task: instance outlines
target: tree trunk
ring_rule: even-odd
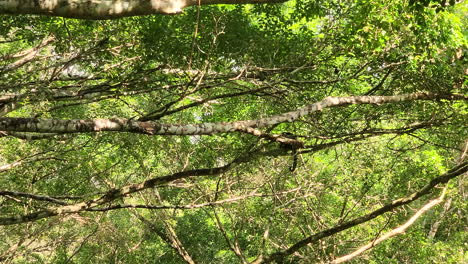
[[[181,13],[183,9],[190,6],[201,5],[224,4],[275,3],[287,2],[289,0],[89,0],[85,1],[81,0],[0,0],[0,14],[10,14],[14,15],[23,14],[31,14],[53,16],[59,16],[69,18],[101,20],[108,19],[114,19],[122,17],[147,15],[156,14],[177,14]]]

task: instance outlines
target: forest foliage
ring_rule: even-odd
[[[105,20],[90,20],[28,15],[1,15],[0,25],[0,263],[340,263],[340,257],[348,255],[371,242],[370,248],[350,258],[350,263],[466,263],[466,184],[468,136],[467,82],[468,4],[444,1],[289,0],[283,3],[267,4],[193,6],[174,16],[154,15]]]

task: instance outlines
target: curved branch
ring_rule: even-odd
[[[407,197],[398,199],[370,213],[322,231],[308,237],[296,243],[285,250],[274,253],[266,257],[259,257],[255,263],[269,263],[273,262],[282,263],[287,256],[291,255],[306,246],[317,241],[358,225],[369,221],[383,214],[391,211],[398,207],[411,203],[421,197],[430,193],[436,185],[447,182],[451,179],[468,172],[468,162],[465,162],[453,168],[444,174],[432,180],[425,186],[416,192]]]
[[[154,188],[155,186],[181,179],[196,176],[211,176],[218,175],[225,172],[234,167],[234,165],[248,161],[252,156],[250,151],[247,151],[247,153],[239,157],[230,163],[220,167],[201,169],[196,169],[179,172],[169,175],[150,179],[140,183],[126,185],[120,188],[112,189],[107,192],[103,195],[97,198],[82,202],[44,210],[24,215],[18,215],[10,217],[0,217],[0,226],[18,224],[35,221],[41,219],[59,215],[77,213],[84,211],[89,211],[94,208],[105,204],[133,193],[139,192],[146,189]]]
[[[208,135],[231,132],[242,131],[248,128],[258,128],[267,127],[286,122],[293,122],[298,119],[314,112],[321,111],[326,108],[356,104],[381,104],[394,103],[419,100],[468,100],[468,96],[457,94],[414,93],[412,94],[407,94],[388,96],[362,96],[340,97],[328,97],[318,102],[305,106],[294,111],[289,112],[255,120],[249,120],[230,122],[209,123],[195,124],[165,124],[151,121],[143,122],[127,119],[120,118],[104,119],[92,119],[84,120],[72,119],[68,120],[54,119],[20,118],[0,118],[0,131],[30,132],[51,133],[75,133],[107,131],[126,132],[138,133],[152,135]]]
[[[330,264],[336,264],[345,262],[351,260],[365,251],[370,249],[374,247],[384,241],[394,236],[399,235],[405,232],[405,230],[415,223],[415,222],[420,216],[433,207],[443,201],[446,192],[445,188],[441,195],[436,199],[432,200],[426,204],[420,209],[406,222],[402,225],[390,231],[379,238],[359,248],[353,252],[344,256],[338,258],[330,262]]]

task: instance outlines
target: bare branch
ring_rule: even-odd
[[[326,108],[356,104],[378,104],[395,103],[407,101],[422,100],[468,100],[468,96],[457,94],[412,93],[414,94],[408,94],[389,96],[362,96],[340,97],[328,97],[318,102],[303,107],[293,111],[269,117],[253,120],[217,123],[187,124],[164,124],[156,122],[142,122],[123,118],[79,120],[75,119],[68,120],[52,119],[20,118],[0,118],[0,131],[30,132],[51,133],[75,133],[109,131],[138,133],[152,135],[209,135],[220,133],[234,132],[248,128],[258,128],[267,127],[286,122],[293,122],[298,119],[314,112],[321,111]]]
[[[245,256],[239,246],[237,242],[237,241],[232,242],[228,234],[228,233],[224,227],[223,223],[222,223],[218,214],[215,208],[212,209],[213,213],[215,217],[216,223],[216,224],[218,228],[222,234],[225,240],[232,252],[238,257],[242,264],[248,263],[247,262]]]
[[[256,89],[239,92],[233,93],[223,94],[200,100],[176,108],[172,110],[165,110],[178,101],[172,102],[168,105],[164,106],[163,109],[158,109],[160,110],[155,112],[143,117],[139,118],[139,121],[157,120],[164,116],[172,114],[188,109],[192,107],[198,106],[206,103],[212,101],[219,99],[236,97],[241,95],[254,94],[263,91],[271,87],[263,87]]]
[[[444,198],[446,192],[446,188],[444,188],[443,192],[438,198],[431,201],[425,205],[412,216],[407,222],[400,226],[394,229],[377,239],[359,248],[353,252],[344,256],[338,258],[328,263],[335,264],[346,262],[354,258],[363,253],[363,252],[372,248],[384,241],[394,236],[399,235],[404,233],[406,229],[413,225],[416,220],[427,211],[436,205],[442,202]]]
[[[50,209],[39,211],[25,215],[18,215],[10,217],[0,217],[0,225],[10,225],[24,223],[59,215],[75,213],[86,211],[99,206],[113,201],[133,193],[139,192],[143,190],[153,188],[158,185],[165,184],[180,179],[196,176],[211,176],[218,175],[227,171],[237,164],[248,161],[251,156],[249,151],[247,154],[242,155],[237,159],[223,166],[219,167],[203,169],[197,169],[179,172],[169,175],[150,179],[140,183],[132,184],[123,187],[110,190],[100,197],[86,201],[78,203]]]
[[[453,168],[444,174],[432,180],[425,186],[416,192],[407,197],[392,201],[392,202],[370,213],[346,222],[336,226],[322,231],[308,237],[296,243],[285,250],[279,251],[261,259],[258,263],[270,263],[275,261],[279,263],[283,262],[284,258],[296,252],[302,248],[323,238],[331,236],[342,231],[371,220],[385,213],[393,210],[398,207],[408,204],[429,193],[439,184],[448,182],[449,180],[465,173],[468,171],[468,162],[465,162]]]
[[[148,209],[153,210],[168,209],[172,209],[183,210],[200,208],[205,207],[210,207],[228,203],[234,203],[248,198],[257,197],[268,197],[287,194],[293,192],[300,190],[300,188],[296,188],[289,190],[272,194],[252,193],[245,195],[233,197],[226,199],[216,201],[197,204],[181,205],[155,205],[133,204],[121,204],[112,206],[108,206],[100,208],[92,208],[87,211],[107,211],[119,209],[131,208]]]
[[[9,71],[14,70],[20,67],[33,60],[39,53],[42,49],[43,48],[49,44],[54,40],[54,36],[48,36],[48,37],[44,39],[40,42],[38,46],[35,47],[16,54],[11,55],[5,59],[14,58],[21,58],[16,61],[1,68],[0,67],[0,72],[3,73]],[[0,13],[1,11],[1,7],[2,3],[0,1]]]
[[[164,228],[166,232],[160,226],[162,225],[158,225],[153,221],[151,221],[134,211],[134,215],[138,217],[144,224],[148,226],[150,230],[157,234],[164,242],[177,252],[177,253],[186,263],[193,264],[195,263],[190,255],[182,244],[172,226],[166,220],[166,215],[164,214],[161,215],[162,219],[160,219]]]
[[[12,191],[0,190],[0,196],[11,196],[16,197],[29,198],[35,200],[41,201],[45,201],[61,205],[67,205],[69,204],[65,202],[49,196],[39,195],[32,194],[28,193]]]

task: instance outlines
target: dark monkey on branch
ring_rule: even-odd
[[[287,151],[291,151],[292,153],[293,160],[292,164],[289,168],[289,169],[291,172],[295,171],[296,167],[297,167],[298,155],[298,150],[300,147],[294,144],[290,144],[282,143],[279,147]],[[283,137],[296,140],[297,138],[297,136],[296,135],[289,132],[285,132],[281,134]]]

